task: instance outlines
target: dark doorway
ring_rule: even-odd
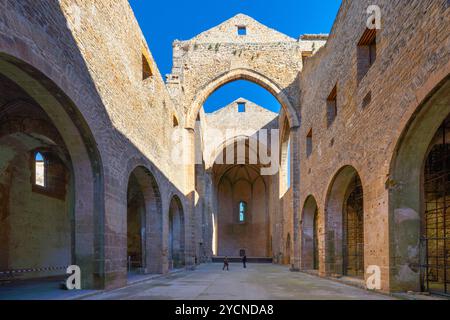
[[[345,202],[344,211],[343,224],[344,228],[343,232],[344,236],[343,260],[344,266],[343,270],[345,275],[356,277],[364,277],[364,235],[363,202],[363,191],[360,178],[356,175],[352,184],[350,187],[350,193]]]
[[[424,172],[424,197],[425,203],[424,208],[422,246],[425,250],[426,254],[424,281],[423,285],[427,291],[438,293],[449,294],[450,272],[450,217],[449,213],[450,203],[450,146],[449,142],[450,134],[450,115],[439,129],[430,147],[430,151],[426,160]]]

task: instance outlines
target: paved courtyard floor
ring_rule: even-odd
[[[169,300],[312,300],[376,300],[395,299],[386,295],[378,294],[330,280],[320,278],[307,274],[290,272],[287,267],[269,264],[249,264],[247,269],[243,269],[241,264],[230,264],[230,272],[222,271],[222,264],[207,264],[199,266],[195,271],[185,271],[171,274],[116,290],[93,295],[87,298],[93,300],[111,299],[116,300],[156,300],[160,299]]]
[[[0,282],[0,301],[3,300],[70,300],[85,296],[97,292],[94,290],[76,290],[70,291],[61,289],[61,284],[65,282],[66,277],[59,279],[32,280],[6,284]]]

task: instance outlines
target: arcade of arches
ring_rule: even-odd
[[[182,268],[189,270],[199,263],[210,263],[226,256],[236,260],[246,255],[250,262],[269,262],[285,265],[292,271],[306,271],[321,277],[350,278],[359,284],[369,277],[368,266],[377,266],[381,273],[381,292],[426,291],[441,294],[450,294],[450,58],[448,26],[450,12],[443,1],[422,1],[411,7],[408,1],[382,1],[388,13],[405,12],[396,6],[407,5],[416,24],[395,37],[391,32],[377,31],[377,57],[363,78],[354,80],[357,45],[366,28],[360,14],[364,9],[359,1],[344,1],[331,35],[305,35],[296,40],[241,14],[187,41],[175,41],[172,73],[163,81],[127,1],[104,0],[112,5],[80,4],[80,10],[91,13],[93,5],[100,12],[117,16],[116,28],[101,25],[112,34],[90,33],[93,21],[82,20],[86,26],[76,31],[65,1],[54,3],[41,22],[28,13],[49,10],[41,2],[28,0],[5,8],[10,23],[0,24],[0,283],[65,276],[67,265],[80,265],[84,288],[114,288],[126,286],[130,277],[165,273]],[[202,104],[216,90],[234,80],[250,80],[270,92],[283,108],[277,114],[241,98],[213,113],[205,113]],[[333,90],[336,101],[333,123],[327,123],[327,99]],[[402,28],[404,17],[394,16],[384,20],[386,30]],[[245,151],[243,158],[237,155],[217,161],[227,148]],[[181,137],[186,164],[175,150],[173,137]],[[114,46],[104,47],[101,40],[112,38],[118,39]],[[414,41],[416,33],[428,34],[420,45]],[[216,132],[234,129],[234,136],[220,136]],[[235,26],[246,26],[247,35],[238,35]],[[54,36],[43,31],[42,23],[56,32]],[[27,28],[12,28],[23,22]],[[93,54],[92,47],[104,54]],[[446,21],[436,27],[435,20]],[[59,49],[49,49],[55,42]]]

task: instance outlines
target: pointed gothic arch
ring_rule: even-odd
[[[186,119],[186,128],[194,129],[197,116],[207,98],[214,92],[223,86],[231,82],[238,80],[246,80],[259,85],[271,93],[279,102],[285,111],[291,128],[297,128],[300,124],[296,111],[282,87],[272,80],[258,72],[250,69],[239,68],[227,72],[219,76],[201,89],[197,94],[191,104]]]

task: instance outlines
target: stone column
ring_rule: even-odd
[[[185,189],[187,204],[185,219],[185,262],[187,268],[195,268],[196,243],[195,206],[196,199],[195,184],[195,130],[192,128],[186,128],[184,139],[184,148],[183,152],[184,156],[185,178]]]
[[[195,188],[196,193],[194,218],[195,222],[194,225],[196,229],[195,232],[195,255],[197,258],[197,264],[201,262],[203,258],[203,254],[205,242],[203,231],[205,203],[204,173],[203,168],[200,168],[200,165],[196,166],[196,170],[194,176],[196,180],[196,184]]]
[[[212,173],[210,169],[205,172],[205,205],[205,210],[204,214],[206,215],[204,218],[205,225],[203,227],[204,232],[203,237],[204,241],[204,245],[206,253],[206,262],[210,262],[212,259],[213,250],[212,246],[213,238],[213,227],[214,229],[212,218],[214,198],[212,180]]]
[[[300,155],[301,151],[300,144],[300,127],[290,128],[291,154],[291,183],[293,190],[292,197],[293,219],[293,238],[294,254],[292,264],[292,271],[299,271],[301,264],[301,246],[300,241],[301,237],[300,222],[301,215],[300,192],[300,176],[301,172],[300,167]]]
[[[281,203],[279,195],[280,195],[280,183],[279,185],[280,178],[280,174],[278,173],[271,177],[272,182],[269,186],[271,202],[270,208],[272,216],[272,253],[274,258],[274,262],[278,264],[282,264],[282,260],[280,260],[280,254],[283,250],[283,236],[284,232],[283,225],[283,221]]]

